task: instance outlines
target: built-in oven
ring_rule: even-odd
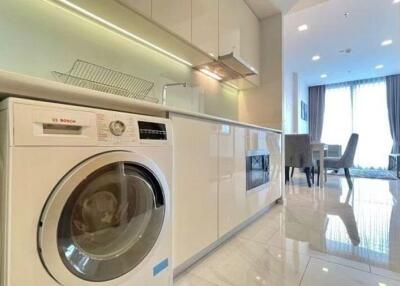
[[[246,159],[246,190],[249,191],[258,190],[260,186],[266,185],[269,181],[270,166],[269,161],[270,160],[269,153],[265,150],[252,150],[248,151]]]

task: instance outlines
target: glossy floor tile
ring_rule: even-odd
[[[276,206],[233,238],[200,261],[175,280],[174,285],[180,286],[199,285],[239,286],[250,285],[304,286],[325,285],[374,285],[379,286],[400,285],[400,189],[400,181],[378,180],[355,178],[353,190],[349,190],[345,178],[329,175],[327,184],[322,188],[308,188],[302,175],[298,175],[286,186],[284,203]]]

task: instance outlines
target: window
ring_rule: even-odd
[[[351,133],[358,133],[360,136],[355,159],[355,166],[362,168],[387,168],[388,164],[388,156],[391,150],[392,144],[388,117],[386,91],[386,81],[382,78],[377,79],[327,86],[326,92],[324,122],[322,136],[322,142],[329,144],[338,144],[342,146],[343,153]]]

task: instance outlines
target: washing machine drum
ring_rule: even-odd
[[[44,265],[52,277],[63,285],[77,284],[77,280],[91,282],[103,282],[116,279],[130,272],[142,262],[151,251],[156,244],[163,226],[165,211],[165,202],[163,186],[160,180],[157,176],[158,170],[152,163],[132,153],[126,152],[111,152],[96,156],[82,163],[67,175],[57,186],[48,200],[43,212],[39,229],[39,251]]]

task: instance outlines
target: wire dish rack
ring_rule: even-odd
[[[90,89],[102,92],[109,93],[135,99],[143,100],[155,103],[160,101],[156,98],[148,95],[153,88],[155,83],[124,73],[120,72],[95,64],[81,60],[76,60],[71,69],[66,73],[55,71],[52,72],[57,81],[67,84]]]

